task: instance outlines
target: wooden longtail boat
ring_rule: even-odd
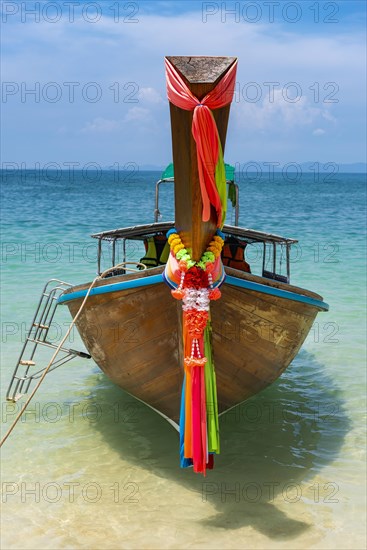
[[[165,176],[157,183],[155,223],[107,231],[93,235],[98,241],[98,270],[100,274],[104,243],[112,244],[112,266],[117,265],[119,250],[123,251],[122,262],[128,260],[129,243],[145,243],[147,250],[139,260],[147,269],[129,270],[126,263],[112,269],[107,275],[96,282],[77,321],[77,328],[88,351],[96,363],[109,378],[126,391],[156,410],[174,424],[179,421],[185,354],[182,335],[183,323],[181,302],[173,298],[162,276],[165,270],[161,252],[166,246],[168,231],[175,227],[185,248],[190,251],[192,260],[198,262],[217,231],[217,213],[211,202],[208,218],[203,222],[203,200],[197,153],[197,145],[192,135],[193,110],[181,108],[170,102],[174,175],[175,205],[175,222],[159,222],[158,189],[161,182],[174,180]],[[225,276],[221,289],[222,297],[212,302],[210,308],[212,353],[215,365],[218,412],[223,413],[266,387],[277,379],[295,357],[306,337],[318,312],[329,309],[320,295],[290,284],[290,249],[295,240],[238,227],[238,190],[233,181],[233,175],[227,177],[227,182],[237,193],[236,225],[224,225],[221,230],[225,241],[222,254]],[[237,61],[233,57],[168,57],[168,62],[199,102],[219,85]],[[90,286],[86,283],[66,289],[58,299],[58,304],[66,304],[72,316],[76,314]],[[230,107],[230,103],[213,111],[222,148],[224,152]],[[260,274],[253,274],[244,258],[245,248],[254,244],[261,250],[263,259]],[[287,267],[284,274],[279,274],[278,261]]]

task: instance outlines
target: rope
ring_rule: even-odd
[[[24,413],[30,402],[39,388],[52,365],[61,348],[68,337],[74,325],[82,311],[93,287],[99,279],[103,279],[107,273],[121,267],[125,267],[126,264],[132,264],[142,266],[146,269],[145,265],[138,262],[122,262],[106,270],[100,275],[97,276],[91,283],[80,307],[73,319],[65,335],[60,342],[53,355],[49,363],[45,369],[41,377],[10,427],[5,435],[0,442],[0,447],[3,445],[14,429],[16,425]],[[133,271],[137,271],[127,267],[126,270]]]

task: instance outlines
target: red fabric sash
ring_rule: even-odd
[[[211,110],[220,108],[232,102],[234,92],[237,66],[237,61],[233,64],[215,88],[201,100],[194,96],[171,63],[165,58],[167,89],[167,95],[170,102],[181,109],[193,111],[192,134],[196,143],[198,163],[198,170],[203,206],[202,220],[207,222],[210,218],[210,205],[212,204],[217,214],[217,226],[221,228],[222,210],[220,197],[216,186],[215,173],[218,160],[221,156],[221,145],[216,123]]]

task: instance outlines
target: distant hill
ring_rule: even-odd
[[[367,163],[359,162],[357,163],[344,164],[332,163],[320,163],[320,166],[327,169],[327,164],[334,164],[338,166],[338,173],[367,173]],[[302,170],[311,172],[314,168],[315,162],[307,162],[305,163],[301,163]]]
[[[330,162],[311,161],[299,163],[295,161],[291,161],[275,165],[276,161],[272,161],[275,163],[270,163],[266,161],[247,161],[237,166],[241,170],[246,170],[246,164],[248,167],[248,172],[255,171],[257,166],[265,172],[273,169],[268,164],[273,164],[274,169],[274,173],[281,173],[284,169],[288,172],[300,172],[300,168],[304,174],[317,172],[322,173],[367,173],[367,163],[362,162],[346,164],[339,164],[336,162],[328,161]]]
[[[161,172],[165,170],[166,166],[170,163],[167,163],[167,165],[158,165],[146,164],[140,166],[140,170],[143,171],[159,171]]]
[[[288,172],[298,172],[300,167],[303,174],[317,172],[317,162],[318,162],[318,169],[320,173],[367,173],[367,163],[360,162],[347,164],[340,164],[331,161],[327,162],[312,161],[297,163],[294,161],[286,163],[279,163],[279,166],[274,166],[274,173],[282,172],[285,167]],[[260,161],[248,160],[241,163],[235,162],[235,168],[237,172],[248,167],[248,172],[256,172],[256,165],[265,173],[269,170],[269,162],[265,161]],[[159,165],[149,164],[137,165],[138,171],[149,171],[162,172],[168,164],[166,165]],[[103,168],[106,169],[113,169],[111,166]],[[123,163],[121,163],[120,169],[122,169]],[[231,159],[229,159],[229,163],[231,164]]]

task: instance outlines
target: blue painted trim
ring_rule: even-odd
[[[323,301],[289,291],[268,286],[227,275],[226,278],[226,284],[255,291],[262,293],[271,295],[290,300],[300,302],[317,307],[325,311],[329,311],[329,305]]]
[[[325,311],[329,311],[329,305],[322,301],[306,296],[297,294],[293,292],[280,289],[227,275],[225,281],[226,284],[275,296],[285,299],[304,303],[318,308]],[[90,296],[103,294],[154,285],[164,282],[162,274],[115,283],[94,288],[90,291]],[[58,304],[62,304],[74,300],[84,298],[88,289],[78,291],[61,295],[58,300]]]
[[[90,291],[90,296],[108,293],[147,286],[158,284],[163,282],[162,275],[156,275],[152,276],[115,283],[94,288]],[[83,289],[83,290],[72,292],[74,293],[65,294],[61,295],[58,300],[58,304],[66,303],[67,302],[85,297],[88,289]]]

